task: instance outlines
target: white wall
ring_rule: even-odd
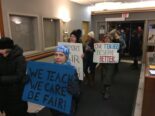
[[[91,17],[91,13],[88,8],[88,6],[80,5],[81,4],[76,4],[72,2],[70,3],[71,5],[70,4],[71,8],[70,6],[71,17],[71,21],[69,23],[69,32],[70,32],[74,29],[80,28],[81,30],[82,26],[82,21],[89,21],[90,22]]]
[[[73,29],[81,28],[82,27],[81,23],[82,25],[81,21],[90,21],[90,14],[87,9],[87,6],[82,5],[71,2],[68,0],[2,0],[3,19],[4,25],[5,36],[10,36],[9,27],[9,21],[8,17],[9,13],[21,14],[38,16],[39,20],[39,31],[40,33],[39,38],[43,37],[42,36],[41,30],[42,32],[41,22],[42,16],[44,17],[59,18],[60,16],[61,15],[65,13],[60,13],[60,9],[65,9],[62,11],[68,10],[68,14],[70,15],[71,20],[68,24],[68,29],[70,33]]]

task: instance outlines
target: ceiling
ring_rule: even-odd
[[[89,5],[94,3],[105,2],[134,2],[147,1],[155,1],[153,0],[69,0],[80,4]]]

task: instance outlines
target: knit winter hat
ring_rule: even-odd
[[[8,37],[3,37],[1,38],[0,39],[0,49],[12,49],[14,47],[14,43],[13,40],[12,40]]]
[[[74,35],[75,36],[77,40],[75,41],[79,42],[79,40],[82,35],[82,31],[79,29],[75,30],[73,30],[70,34],[70,35]]]
[[[94,38],[94,33],[95,32],[91,31],[88,33],[88,37],[89,36],[92,38]]]
[[[69,52],[70,54],[69,48],[65,47],[67,46],[62,45],[58,45],[56,48],[56,52],[61,52],[65,54],[68,59],[69,57]]]

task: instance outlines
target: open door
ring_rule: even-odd
[[[109,26],[108,31],[110,31],[115,28],[115,29],[122,30],[123,29],[125,33],[125,38],[126,46],[126,50],[124,51],[127,56],[129,55],[129,53],[131,44],[130,40],[131,42],[131,34],[133,31],[137,31],[138,33],[139,29],[138,31],[138,27],[141,27],[141,30],[145,30],[144,29],[144,21],[142,20],[138,20],[140,21],[124,21],[120,22],[122,21],[118,22],[108,22],[108,28]],[[145,38],[141,38],[143,39],[141,41],[142,41],[142,45],[141,45],[143,49],[143,40]],[[144,31],[142,31],[142,35],[144,35],[143,32]]]

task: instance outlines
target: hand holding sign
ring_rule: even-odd
[[[119,43],[95,43],[94,46],[95,50],[93,58],[93,62],[100,63],[118,63],[119,61],[119,53],[117,52],[119,48],[120,44],[119,46]]]
[[[75,73],[75,69],[73,67],[64,65],[53,64],[49,63],[37,62],[28,62],[27,69],[27,74],[29,78],[29,82],[25,85],[23,96],[23,100],[38,104],[57,110],[61,112],[70,113],[72,96],[68,93],[67,88],[68,80],[69,80],[73,77]]]
[[[82,60],[83,56],[82,57],[83,53],[83,48],[81,43],[72,43],[62,42],[58,42],[58,45],[64,45],[68,47],[70,51],[69,58],[71,62],[76,68],[78,74],[79,80],[83,80],[83,58]]]

